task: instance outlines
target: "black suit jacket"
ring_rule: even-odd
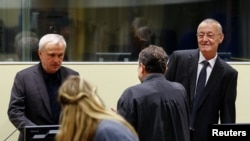
[[[118,113],[124,117],[128,121],[129,121],[138,133],[140,141],[189,141],[189,136],[188,119],[189,121],[187,98],[185,88],[181,84],[173,82],[167,81],[163,74],[155,73],[147,75],[141,84],[136,85],[130,87],[125,90],[121,96],[118,101],[117,106]]]
[[[237,93],[237,82],[238,72],[224,61],[218,56],[210,76],[205,87],[204,91],[205,91],[200,100],[198,106],[198,110],[195,122],[194,123],[194,141],[207,141],[208,133],[208,125],[211,124],[218,123],[219,118],[221,123],[235,123],[236,117],[236,113],[235,104]],[[186,89],[189,98],[189,102],[190,112],[192,109],[196,83],[197,69],[198,65],[199,53],[199,49],[194,49],[192,50],[187,50],[177,51],[173,52],[170,58],[168,65],[168,69],[166,73],[166,78],[171,81],[175,81],[183,84]]]
[[[46,125],[55,124],[52,119],[52,115],[50,105],[48,92],[46,86],[44,79],[42,70],[40,64],[32,66],[21,71],[16,74],[11,92],[11,96],[8,111],[8,115],[10,120],[16,128],[20,129],[21,133],[19,137],[19,141],[22,140],[22,128],[25,126],[42,125]],[[71,69],[62,66],[60,69],[61,80],[63,81],[67,76],[72,75],[79,75],[79,73]]]

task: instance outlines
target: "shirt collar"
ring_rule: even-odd
[[[204,60],[205,62],[205,60],[209,62],[209,67],[210,65],[212,69],[214,65],[217,58],[218,54],[216,53],[215,57],[209,60],[206,60],[202,53],[201,54],[201,50],[199,53],[199,61],[198,61],[200,65]]]

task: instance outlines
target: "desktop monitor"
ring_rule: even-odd
[[[37,126],[25,126],[24,129],[24,141],[54,141],[55,139],[55,137],[59,130],[59,125],[39,125]]]

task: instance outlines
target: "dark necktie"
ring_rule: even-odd
[[[205,86],[207,74],[206,71],[206,69],[209,64],[209,62],[205,61],[202,62],[203,66],[203,67],[200,72],[198,79],[196,88],[196,92],[194,100],[192,113],[191,116],[191,120],[190,124],[192,128],[193,126],[193,124],[196,116],[198,105],[197,105],[199,101],[202,94],[202,92]]]

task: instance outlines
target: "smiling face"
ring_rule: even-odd
[[[207,60],[211,59],[216,56],[217,50],[218,48],[220,43],[222,43],[224,36],[222,32],[222,29],[219,23],[213,20],[208,20],[200,23],[197,30],[197,39],[199,48],[202,53]]]

